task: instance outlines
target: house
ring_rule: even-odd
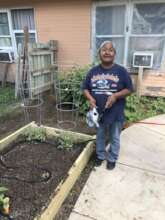
[[[49,0],[45,1],[37,0],[10,0],[12,1],[0,0],[0,49],[13,51],[14,59],[17,55],[17,46],[23,39],[23,27],[28,24],[31,42],[48,42],[50,39],[58,41],[58,63],[73,63],[81,65],[85,65],[94,61],[99,44],[104,40],[112,40],[117,50],[117,62],[125,66],[132,72],[137,72],[138,68],[133,68],[133,56],[135,52],[149,53],[153,56],[152,69],[162,71],[165,67],[165,0],[159,0],[155,1],[151,0],[108,0],[104,1],[98,0]],[[14,73],[15,69],[13,63],[10,67],[10,80],[14,80]]]

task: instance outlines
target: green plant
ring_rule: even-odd
[[[43,142],[41,141],[45,141],[46,137],[46,129],[42,127],[32,127],[30,128],[29,128],[25,131],[24,136],[27,141],[31,141],[35,140]]]
[[[3,213],[8,215],[9,213],[9,201],[10,201],[9,197],[5,196],[5,192],[9,190],[5,187],[1,186],[0,189],[0,211]]]
[[[75,107],[79,107],[79,113],[82,115],[86,115],[86,113],[89,107],[88,103],[86,99],[83,94],[82,89],[82,84],[85,77],[91,66],[86,66],[84,67],[74,67],[64,73],[62,72],[59,73],[60,77],[58,77],[57,81],[60,88],[60,92],[61,102],[72,102],[77,106]]]
[[[18,103],[18,99],[15,99],[15,92],[14,87],[10,86],[6,86],[8,87],[0,88],[0,119],[3,120],[3,118],[7,117],[10,113],[13,113],[13,109],[14,110],[19,107]]]
[[[59,149],[70,150],[73,148],[73,144],[74,144],[73,140],[69,135],[65,134],[66,135],[60,135],[59,138],[59,144],[57,148]]]
[[[145,119],[156,115],[165,113],[165,98],[159,97],[143,97],[139,98],[135,95],[137,94],[132,94],[132,95],[127,97],[126,101],[126,106],[125,110],[126,120],[129,122],[133,122]]]

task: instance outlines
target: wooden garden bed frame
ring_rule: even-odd
[[[40,216],[35,217],[34,220],[53,220],[55,217],[62,204],[68,195],[70,191],[79,177],[81,173],[87,164],[94,150],[94,142],[90,141],[81,153],[73,164],[71,168],[69,169],[67,177],[61,181],[52,194],[53,196],[46,209],[41,212]],[[88,135],[64,130],[45,126],[39,126],[45,128],[47,137],[49,138],[53,137],[57,137],[61,134],[68,135],[74,140],[81,141],[85,141],[90,140],[95,138],[95,136],[92,136]],[[7,146],[15,140],[20,135],[25,133],[27,129],[36,127],[37,129],[37,125],[33,122],[31,122],[31,123],[21,128],[5,138],[1,140],[0,141],[0,151],[4,150]]]

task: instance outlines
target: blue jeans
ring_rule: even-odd
[[[100,124],[99,128],[97,130],[96,147],[96,152],[97,158],[101,159],[102,160],[106,159],[111,162],[115,162],[118,158],[120,147],[120,136],[123,124],[123,123],[119,121],[116,121],[114,122],[108,126],[108,134],[110,145],[110,149],[109,147],[108,153],[107,153],[106,153],[105,148],[105,135],[107,126]],[[107,154],[107,158],[106,155],[106,154]]]

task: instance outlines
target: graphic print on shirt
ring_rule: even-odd
[[[111,93],[117,92],[117,90],[119,79],[117,75],[113,74],[96,74],[98,75],[94,75],[91,79],[92,89],[92,93],[93,91],[96,95],[101,94],[108,95],[108,96],[113,94]]]

